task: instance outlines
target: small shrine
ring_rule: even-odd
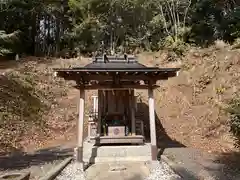
[[[98,92],[97,96],[93,96],[93,107],[89,117],[88,136],[99,145],[110,144],[140,144],[138,145],[144,144],[144,137],[143,122],[136,121],[136,97],[134,94],[134,89],[144,89],[148,90],[149,114],[150,133],[151,143],[152,160],[156,160],[157,156],[156,128],[155,121],[154,97],[153,93],[155,88],[160,87],[155,84],[160,80],[166,80],[171,77],[177,76],[180,69],[178,68],[169,68],[147,67],[139,63],[136,58],[125,55],[122,57],[108,56],[104,55],[100,57],[94,57],[92,63],[89,64],[83,67],[79,67],[63,69],[54,69],[57,75],[67,80],[74,80],[76,83],[76,88],[80,89],[79,108],[78,131],[77,157],[78,161],[83,162],[83,131],[85,111],[85,90],[97,90]]]

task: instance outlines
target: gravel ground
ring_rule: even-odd
[[[60,173],[60,175],[55,179],[58,180],[85,180],[85,174],[82,170],[82,165],[78,163],[74,162],[70,164]]]
[[[31,175],[30,180],[39,180],[39,178],[44,176],[48,171],[61,162],[63,160],[54,160],[56,161],[49,162],[41,165],[33,166],[32,166],[28,169],[31,173]]]
[[[98,176],[92,179],[99,179],[114,180],[121,179],[128,180],[132,179],[136,180],[140,178],[142,180],[182,180],[180,176],[179,176],[164,162],[160,162],[160,164],[157,160],[156,162],[152,162],[146,163],[146,167],[150,168],[149,169],[150,174],[148,177],[144,178],[140,177],[141,176],[136,176],[136,172],[128,171],[124,173],[129,173],[129,175],[124,174],[121,174],[121,177],[115,175],[111,172],[107,171],[108,168],[104,168],[104,165],[101,166],[103,167],[99,169],[97,168],[92,170],[101,171],[99,175],[97,172]],[[86,173],[84,173],[81,169],[81,165],[75,162],[69,164],[56,179],[57,180],[83,180],[90,179],[88,178]],[[94,168],[94,166],[90,167],[88,168]],[[134,177],[135,174],[135,179],[130,177]],[[110,175],[114,175],[113,177]]]
[[[171,169],[169,165],[164,162],[154,161],[153,161],[148,164],[150,171],[150,175],[144,180],[182,180],[182,178],[178,175]]]

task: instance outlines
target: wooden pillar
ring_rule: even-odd
[[[103,103],[103,94],[102,90],[98,90],[98,124],[96,125],[98,125],[97,129],[97,133],[100,137],[101,135],[101,121],[103,106],[101,105],[103,105],[102,101]]]
[[[95,116],[98,112],[98,96],[92,96],[93,100],[93,110]]]
[[[134,90],[131,90],[130,99],[131,104],[130,102],[131,112],[131,123],[132,135],[136,135],[136,127],[135,112],[135,103]]]
[[[84,112],[85,96],[85,91],[82,87],[80,90],[79,110],[78,127],[77,140],[78,138],[77,149],[77,155],[76,153],[77,160],[78,162],[83,163],[83,138],[84,122]]]
[[[151,146],[152,160],[157,160],[157,150],[156,135],[156,131],[155,116],[154,99],[153,92],[153,88],[151,87],[150,86],[148,90],[149,102],[149,111],[150,127],[150,132],[151,142]]]

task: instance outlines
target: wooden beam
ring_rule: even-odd
[[[105,74],[100,73],[97,75],[96,73],[92,74],[94,73],[87,74],[88,72],[77,74],[77,72],[58,72],[58,76],[62,77],[66,80],[85,81],[97,80],[98,81],[113,81],[114,79],[113,77],[117,75],[119,77],[120,81],[128,80],[128,81],[144,80],[148,81],[153,80],[157,81],[158,80],[166,80],[170,77],[172,77],[176,76],[176,73],[174,72],[163,72],[156,74],[154,72],[150,73],[142,73],[140,72],[134,75],[134,74],[119,73],[120,74],[112,73],[108,74],[104,73]]]
[[[109,85],[104,85],[92,84],[94,85],[90,85],[80,86],[82,85],[74,86],[79,89],[80,88],[84,87],[87,90],[92,90],[96,89],[103,90],[116,90],[120,89],[118,90],[129,89],[147,89],[150,87],[147,85],[138,85],[140,84],[134,85],[121,85],[117,86]],[[154,88],[158,88],[160,86],[154,85],[152,86],[151,86],[154,90]]]
[[[121,78],[119,79],[134,80],[142,80],[159,79],[165,79],[170,76],[171,77],[175,75],[176,74],[164,73],[157,74],[151,73],[146,73],[137,72],[133,74],[125,74],[128,72],[122,73],[117,73],[119,72],[108,74],[104,73],[106,74],[89,73],[91,74],[85,73],[77,74],[77,72],[61,72],[57,74],[59,75],[58,76],[68,79],[73,79],[71,80],[78,79],[80,78],[78,77],[84,77],[84,79],[88,81],[91,80],[110,80],[113,78],[111,77],[117,75]]]
[[[84,113],[85,97],[85,90],[84,88],[80,88],[80,92],[79,107],[79,113],[78,124],[77,122],[78,126],[77,139],[78,139],[77,148],[77,161],[81,163],[83,163],[83,134],[84,130],[83,132],[84,126]]]
[[[156,131],[155,116],[154,99],[153,93],[153,89],[151,86],[148,91],[149,101],[149,110],[150,126],[150,130],[151,144],[152,156],[152,160],[157,160],[157,150],[156,135]]]
[[[168,78],[164,74],[162,78],[159,77],[161,76],[150,76],[142,74],[132,75],[125,75],[117,74],[120,80],[152,80],[156,79],[156,80],[160,78],[160,79],[164,79]],[[84,78],[86,81],[95,80],[105,81],[106,80],[112,80],[113,78],[112,76],[106,75],[90,75],[88,76],[84,76]]]

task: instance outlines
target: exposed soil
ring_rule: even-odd
[[[188,147],[192,147],[210,152],[224,152],[235,151],[233,138],[229,132],[228,116],[223,109],[227,107],[227,102],[233,98],[235,94],[239,92],[240,88],[240,51],[219,50],[211,49],[207,49],[191,50],[182,60],[178,60],[174,62],[168,62],[166,53],[150,54],[144,55],[140,58],[142,62],[148,65],[156,65],[162,67],[182,67],[181,71],[178,77],[172,78],[167,81],[160,82],[160,88],[156,90],[155,94],[156,100],[156,113],[167,133],[171,138]]]
[[[231,99],[240,89],[240,52],[237,50],[217,50],[209,48],[210,49],[197,49],[189,51],[184,59],[171,62],[168,61],[168,56],[166,52],[152,53],[146,53],[139,55],[140,62],[149,66],[174,67],[182,67],[181,71],[178,77],[163,81],[159,83],[161,87],[155,91],[156,103],[156,112],[167,134],[173,139],[188,147],[193,147],[211,152],[226,152],[235,150],[233,138],[230,135],[227,123],[228,117],[222,109],[226,106],[227,101]],[[1,63],[0,68],[0,72],[2,76],[7,77],[12,73],[18,73],[20,79],[25,72],[27,67],[28,76],[31,76],[34,82],[34,91],[38,90],[45,99],[41,99],[48,107],[41,116],[42,122],[45,122],[45,127],[41,129],[38,124],[25,127],[24,132],[19,132],[22,138],[13,143],[12,146],[23,151],[33,151],[40,148],[69,143],[73,144],[76,140],[76,121],[78,110],[78,90],[72,88],[73,82],[67,82],[59,78],[53,76],[53,67],[64,67],[84,65],[90,61],[86,58],[66,59],[48,59],[29,57],[16,63]],[[143,99],[147,100],[147,92],[140,92]],[[89,105],[91,95],[96,92],[88,92],[87,99]],[[1,129],[4,132],[7,128],[7,123],[6,127]],[[85,125],[85,135],[87,130]]]
[[[29,57],[16,62],[2,62],[0,65],[0,70],[1,76],[0,80],[1,84],[0,92],[0,106],[1,124],[0,131],[2,132],[0,136],[1,148],[0,152],[14,153],[18,152],[31,151],[51,145],[67,141],[75,138],[74,134],[74,130],[76,126],[76,120],[78,112],[78,90],[72,88],[73,82],[66,82],[62,79],[53,76],[53,72],[52,68],[57,67],[69,67],[71,64],[76,66],[85,64],[89,60],[84,58],[65,60],[67,59],[53,59]]]

